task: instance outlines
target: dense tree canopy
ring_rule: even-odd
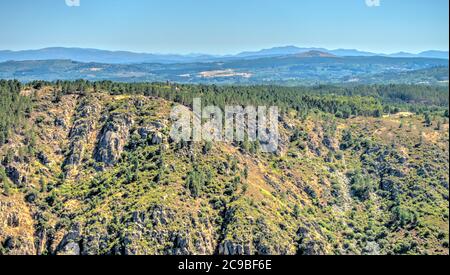
[[[192,104],[193,98],[200,97],[204,105],[216,105],[222,107],[226,105],[252,105],[257,106],[264,105],[278,106],[281,113],[291,110],[296,110],[300,116],[314,110],[318,110],[333,114],[337,117],[346,118],[353,115],[366,116],[380,116],[384,113],[395,113],[401,111],[410,111],[423,114],[429,117],[431,113],[448,116],[449,93],[447,87],[412,85],[368,85],[346,86],[287,87],[279,86],[228,86],[206,85],[187,85],[167,83],[119,83],[108,81],[91,82],[82,80],[56,82],[34,81],[26,84],[26,88],[37,90],[45,86],[52,86],[56,103],[63,94],[85,94],[90,92],[103,91],[112,94],[141,94],[160,97],[189,106]],[[0,85],[0,145],[6,143],[9,135],[31,110],[31,98],[20,94],[23,85],[17,81],[9,81],[1,80]]]
[[[21,127],[19,127],[23,121],[25,116],[30,113],[31,109],[31,101],[29,97],[21,96],[20,93],[22,86],[18,81],[7,81],[1,80],[0,83],[0,146],[6,143],[12,131]]]

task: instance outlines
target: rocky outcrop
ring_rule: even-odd
[[[11,255],[30,255],[35,254],[34,241],[34,223],[32,215],[21,195],[3,196],[0,192],[0,254]]]
[[[163,141],[163,137],[161,133],[154,133],[151,140],[152,145],[158,145],[162,143]]]
[[[379,244],[373,241],[371,242],[367,242],[366,246],[363,250],[363,254],[366,255],[380,255],[380,248]]]
[[[227,240],[220,244],[218,250],[219,255],[251,255],[251,249],[249,244],[245,245],[237,244],[231,241]]]
[[[20,226],[20,221],[17,213],[9,213],[7,216],[7,224],[9,227],[16,228]]]
[[[386,145],[378,138],[365,135],[376,127],[364,130],[356,124],[363,122],[357,119],[349,123],[339,118],[339,131],[349,128],[354,132],[351,150],[340,151],[335,135],[320,129],[311,131],[311,121],[322,117],[316,115],[299,122],[293,118],[280,129],[280,151],[287,151],[284,157],[239,148],[239,144],[227,143],[216,144],[205,153],[203,144],[194,142],[169,142],[169,113],[172,102],[132,95],[101,94],[94,92],[86,96],[71,95],[71,106],[47,103],[30,116],[33,122],[39,115],[45,118],[41,128],[43,134],[38,133],[32,151],[28,153],[23,143],[27,137],[16,131],[17,141],[0,148],[0,204],[0,254],[91,255],[257,255],[377,254],[396,253],[395,249],[414,245],[408,253],[448,253],[447,229],[417,226],[416,220],[429,219],[434,224],[444,224],[447,218],[448,184],[448,157],[440,154],[448,152],[448,144],[439,141],[444,148],[436,153],[425,143],[419,151],[412,148],[415,139],[408,137],[407,141],[395,140],[404,147]],[[425,214],[412,208],[406,198],[425,204],[436,203],[435,214]],[[352,194],[360,187],[370,189],[370,198],[365,201],[352,198]],[[65,154],[67,167],[77,164],[65,178],[60,169],[64,161]],[[353,181],[353,174],[361,175],[362,181]],[[332,164],[323,160],[329,155],[333,158]],[[195,198],[191,192],[194,188],[200,190]],[[406,220],[403,227],[392,222]]]
[[[162,143],[163,143],[164,138],[162,132],[161,134],[161,130],[165,127],[164,126],[161,122],[153,122],[155,123],[151,123],[151,125],[144,127],[142,127],[138,129],[138,133],[141,137],[142,139],[147,140],[148,145],[158,145]]]
[[[48,165],[50,162],[49,158],[48,157],[45,153],[41,151],[41,152],[38,153],[37,156],[36,156],[40,163],[44,165]]]
[[[295,254],[295,247],[291,244],[284,241],[291,237],[287,235],[285,230],[280,227],[281,223],[274,226],[268,221],[266,217],[262,216],[257,217],[252,215],[260,215],[254,211],[251,216],[247,211],[246,207],[234,206],[225,211],[223,219],[221,236],[216,248],[215,253],[219,255],[276,255]]]
[[[58,127],[66,128],[67,127],[66,123],[64,119],[60,117],[58,117],[54,119],[54,125]]]
[[[326,135],[323,139],[322,142],[325,147],[329,150],[334,152],[338,151],[339,148],[337,140],[331,137]]]
[[[79,224],[75,224],[69,232],[70,233],[67,233],[59,244],[56,249],[56,254],[59,255],[80,255],[81,253],[80,243],[81,241],[81,232]]]
[[[133,123],[132,118],[128,114],[122,113],[118,113],[116,114],[112,114],[103,128],[100,135],[95,152],[94,157],[97,162],[101,162],[109,166],[114,165],[119,159],[122,153],[127,142],[130,134],[130,129]]]
[[[311,152],[317,156],[319,157],[322,156],[322,152],[320,144],[314,139],[312,135],[310,135],[308,136],[307,145],[310,151]]]
[[[96,98],[84,98],[81,102],[77,110],[77,118],[74,122],[71,129],[69,136],[70,145],[69,146],[69,151],[64,162],[63,166],[67,168],[66,166],[76,166],[80,165],[85,154],[86,146],[97,121],[100,113],[100,105]]]
[[[297,254],[300,255],[324,255],[326,254],[325,247],[324,243],[316,238],[309,228],[305,227],[300,227],[297,233],[298,239],[298,247]]]
[[[134,212],[127,224],[127,226],[120,249],[120,254],[129,255],[144,255],[148,254],[169,255],[207,255],[214,253],[214,241],[213,236],[209,236],[207,228],[213,227],[207,220],[196,217],[183,216],[182,221],[178,220],[179,216],[175,210],[158,205],[154,205],[146,211],[142,211]],[[182,227],[178,226],[173,227],[174,224],[180,224],[177,222],[182,222],[185,226]]]

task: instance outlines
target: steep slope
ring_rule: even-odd
[[[5,254],[226,254],[421,254],[448,254],[448,151],[448,120],[439,123],[439,127],[424,125],[422,117],[407,113],[376,118],[355,116],[344,120],[318,111],[303,117],[292,110],[283,116],[280,122],[281,140],[279,154],[260,153],[256,144],[204,143],[174,142],[168,137],[171,124],[169,113],[174,103],[157,97],[89,91],[58,95],[55,87],[44,87],[37,90],[24,90],[23,94],[33,98],[34,109],[27,121],[35,128],[34,144],[30,150],[20,149],[30,147],[24,131],[16,131],[0,149],[0,155],[7,178],[1,178],[4,194],[0,196],[0,253]]]

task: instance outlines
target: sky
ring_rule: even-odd
[[[59,46],[160,53],[183,53],[233,54],[243,51],[290,45],[302,47],[322,47],[330,49],[343,48],[357,49],[381,53],[390,53],[406,51],[415,53],[426,50],[449,50],[449,0],[444,0],[0,0],[0,50],[20,50]]]

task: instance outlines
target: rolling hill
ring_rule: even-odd
[[[448,71],[448,60],[428,58],[398,58],[374,56],[364,56],[342,57],[320,51],[310,51],[289,55],[243,59],[231,59],[225,61],[165,64],[161,63],[117,64],[98,63],[94,62],[86,63],[68,60],[11,61],[0,63],[0,78],[7,79],[17,79],[21,81],[68,79],[107,80],[131,82],[156,81],[169,81],[182,83],[229,84],[261,84],[304,85],[339,83],[372,83],[374,78],[381,83],[406,83],[445,84],[441,76],[432,75],[437,67]],[[417,71],[430,70],[426,77],[419,79],[408,77],[408,73]],[[222,74],[223,70],[229,73]]]

